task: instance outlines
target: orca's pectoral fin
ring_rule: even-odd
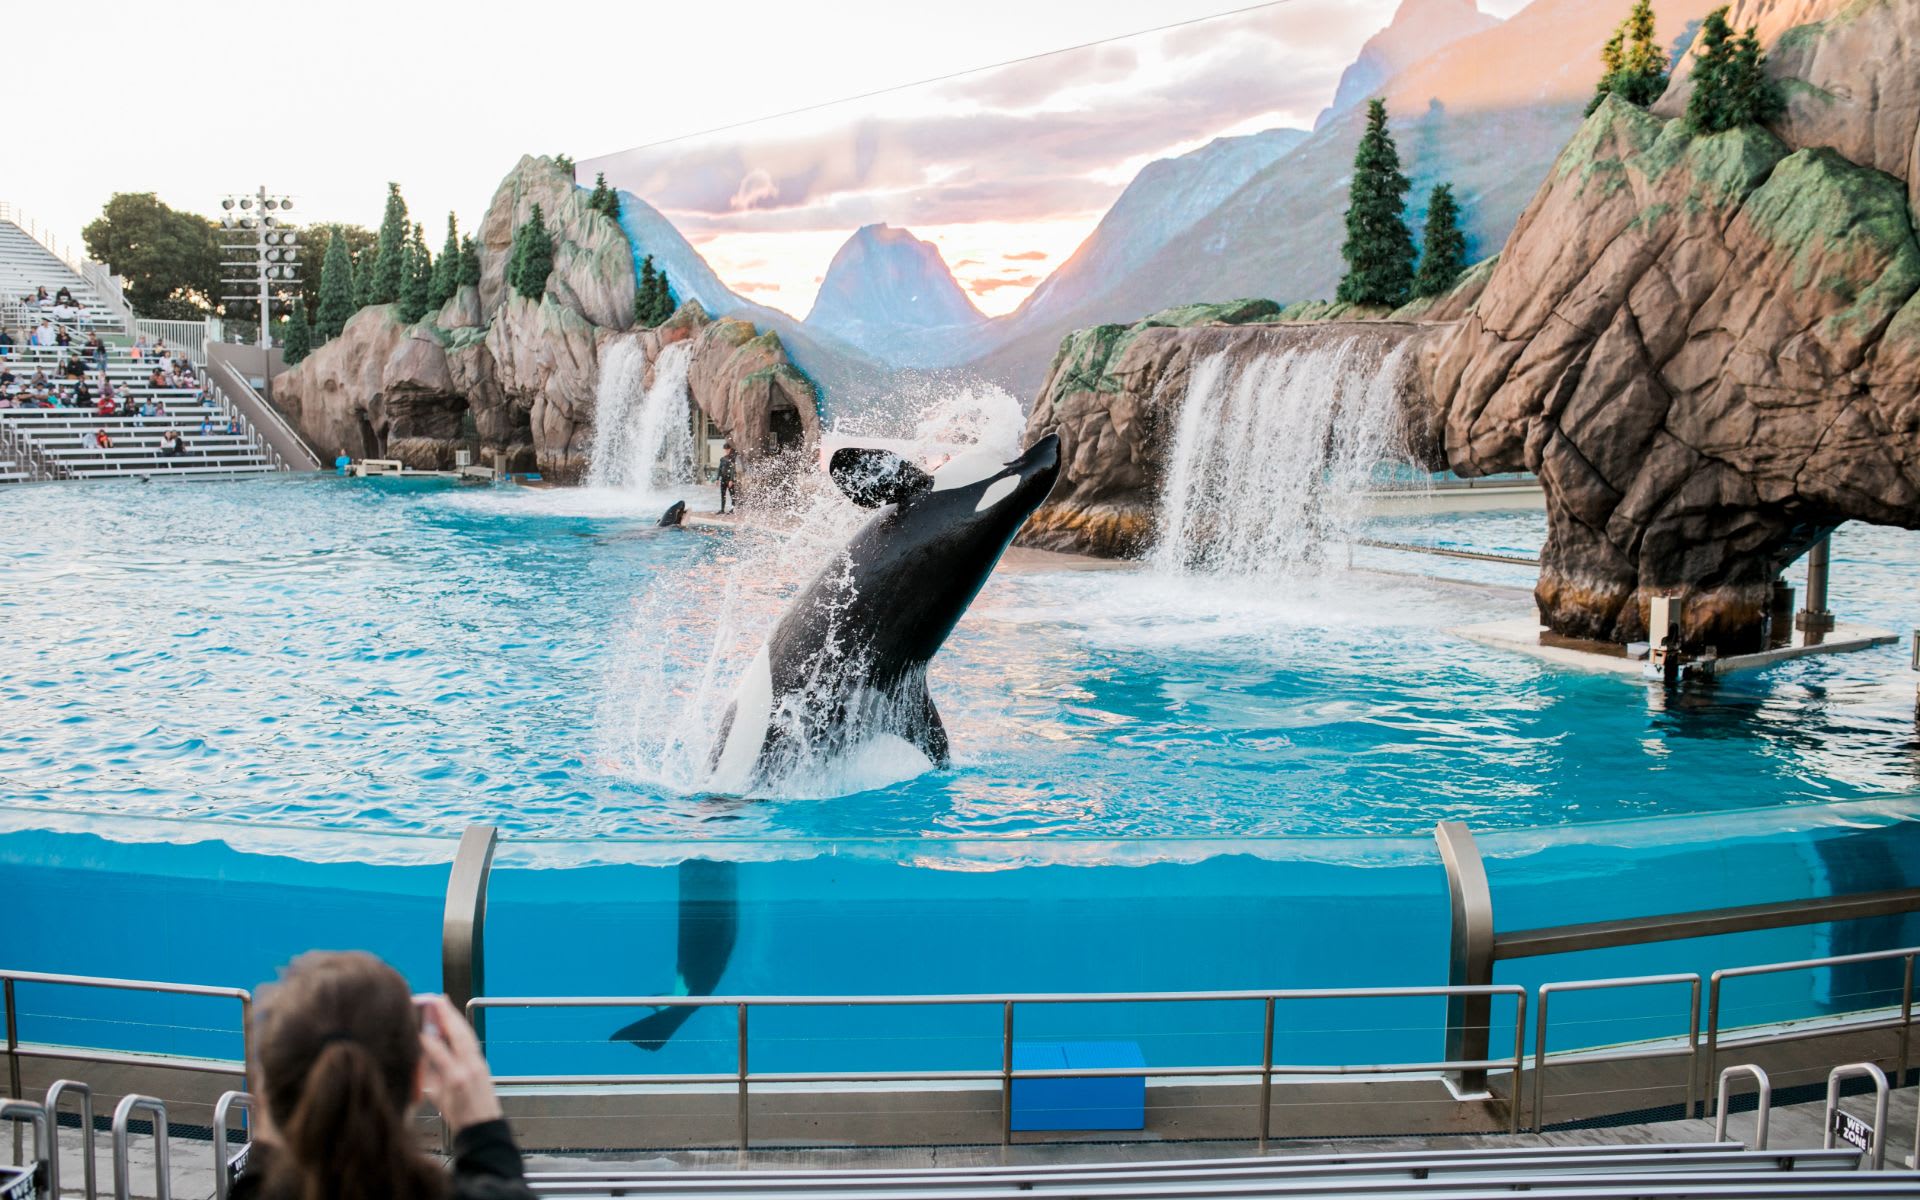
[[[899,503],[932,490],[933,478],[916,465],[889,451],[865,447],[844,447],[835,451],[830,460],[829,475],[853,503],[863,507],[876,508],[889,503]]]
[[[677,1006],[661,1009],[620,1029],[610,1036],[610,1041],[627,1042],[645,1050],[658,1051],[696,1011],[691,1006]]]

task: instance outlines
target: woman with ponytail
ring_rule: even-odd
[[[473,1031],[443,996],[413,1000],[401,975],[373,955],[359,952],[312,952],[295,959],[260,996],[252,1029],[252,1079],[261,1103],[255,1112],[254,1148],[230,1200],[530,1200],[521,1162]],[[433,1100],[455,1137],[451,1173],[423,1151],[413,1115],[422,1095]]]

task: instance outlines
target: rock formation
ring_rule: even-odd
[[[1845,4],[1781,6],[1818,20],[1781,33],[1777,62],[1811,74],[1789,88],[1792,110],[1773,130],[1747,128],[1707,137],[1612,98],[1587,120],[1559,158],[1495,263],[1481,266],[1437,304],[1400,311],[1389,335],[1419,339],[1407,413],[1427,465],[1470,475],[1533,470],[1547,493],[1550,531],[1536,594],[1544,623],[1559,633],[1621,642],[1645,636],[1648,597],[1673,591],[1687,595],[1687,640],[1731,654],[1761,644],[1770,583],[1810,545],[1847,519],[1920,529],[1920,254],[1912,209],[1920,38],[1913,6],[1879,0]],[[1167,321],[1081,331],[1062,345],[1028,432],[1059,428],[1067,444],[1065,483],[1027,536],[1041,545],[1130,554],[1150,538],[1158,466],[1190,361],[1218,350],[1250,355],[1347,330],[1338,306],[1296,306],[1269,314],[1197,311],[1186,329]],[[1862,67],[1900,108],[1883,113],[1859,78],[1842,80],[1840,63]]]
[[[448,468],[458,447],[473,449],[477,462],[499,456],[514,471],[537,470],[549,479],[571,483],[583,476],[592,439],[601,354],[611,338],[644,336],[650,360],[669,341],[694,340],[688,390],[698,405],[749,454],[772,452],[794,425],[809,443],[818,433],[817,396],[811,382],[790,363],[778,337],[737,320],[715,321],[691,301],[658,330],[629,332],[635,282],[631,247],[617,223],[588,208],[569,173],[550,159],[528,156],[501,182],[478,233],[482,277],[418,325],[404,326],[394,306],[370,307],[353,316],[342,335],[275,380],[274,397],[324,459],[342,450],[355,457],[389,457],[421,469]],[[554,241],[554,270],[537,300],[517,295],[504,282],[514,231],[538,202]]]

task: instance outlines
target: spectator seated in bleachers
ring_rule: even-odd
[[[144,334],[138,336],[130,349],[131,357],[135,360],[140,360],[149,355],[151,349],[150,344]]]
[[[307,1200],[319,1196],[353,1200],[531,1200],[522,1159],[492,1085],[488,1066],[467,1020],[442,996],[412,999],[400,974],[370,954],[313,952],[285,967],[278,982],[261,989],[252,1020],[250,1078],[262,1103],[253,1112],[253,1147],[229,1200]],[[421,1096],[431,1098],[454,1136],[450,1175],[422,1150],[410,1120]]]
[[[55,326],[54,345],[64,348],[70,346],[72,341],[71,334],[65,326]]]
[[[13,331],[9,329],[0,329],[0,357],[10,356],[17,344]]]
[[[30,345],[41,347],[53,346],[55,342],[56,331],[48,319],[43,318],[30,336]]]
[[[90,333],[86,345],[87,356],[96,362],[100,368],[104,369],[108,355],[108,350],[97,330]]]
[[[178,456],[184,453],[186,447],[184,441],[178,431],[169,429],[161,437],[159,449],[159,454],[166,457]]]
[[[104,449],[111,448],[114,442],[105,427],[96,429],[93,433],[93,448]]]

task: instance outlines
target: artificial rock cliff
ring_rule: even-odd
[[[818,434],[818,398],[810,381],[789,362],[777,336],[737,320],[713,319],[691,302],[656,330],[629,330],[635,286],[632,249],[617,223],[591,209],[567,170],[551,159],[528,156],[501,182],[478,232],[482,281],[461,289],[440,311],[408,327],[393,306],[372,306],[354,315],[343,333],[274,381],[274,398],[324,459],[342,451],[354,457],[388,457],[420,469],[448,468],[458,448],[470,448],[483,463],[498,455],[513,472],[535,470],[558,482],[576,482],[585,472],[593,436],[600,361],[613,339],[641,338],[650,364],[669,342],[690,340],[689,398],[749,454],[773,452],[776,414],[790,410],[810,443]],[[538,203],[554,243],[554,267],[540,298],[522,297],[504,283],[514,232]]]
[[[1559,633],[1618,642],[1645,636],[1648,597],[1674,591],[1688,596],[1686,638],[1733,653],[1761,643],[1770,583],[1811,544],[1848,519],[1920,529],[1920,252],[1913,211],[1920,42],[1912,3],[1781,3],[1797,20],[1778,34],[1775,70],[1804,69],[1816,78],[1786,81],[1791,110],[1776,126],[1699,136],[1674,119],[1610,99],[1583,124],[1530,204],[1496,262],[1477,270],[1470,290],[1384,326],[1379,337],[1418,340],[1404,394],[1412,442],[1429,466],[1471,475],[1536,471],[1548,496],[1549,534],[1536,596],[1544,623]],[[1181,397],[1183,364],[1219,351],[1248,356],[1351,331],[1351,324],[1270,324],[1278,318],[1367,315],[1298,307],[1231,326],[1211,316],[1191,327],[1105,327],[1068,338],[1031,417],[1029,436],[1058,428],[1066,441],[1067,479],[1026,536],[1041,545],[1128,554],[1151,540],[1159,466]],[[1903,113],[1880,113],[1873,95],[1831,74],[1840,53],[1878,78]]]

